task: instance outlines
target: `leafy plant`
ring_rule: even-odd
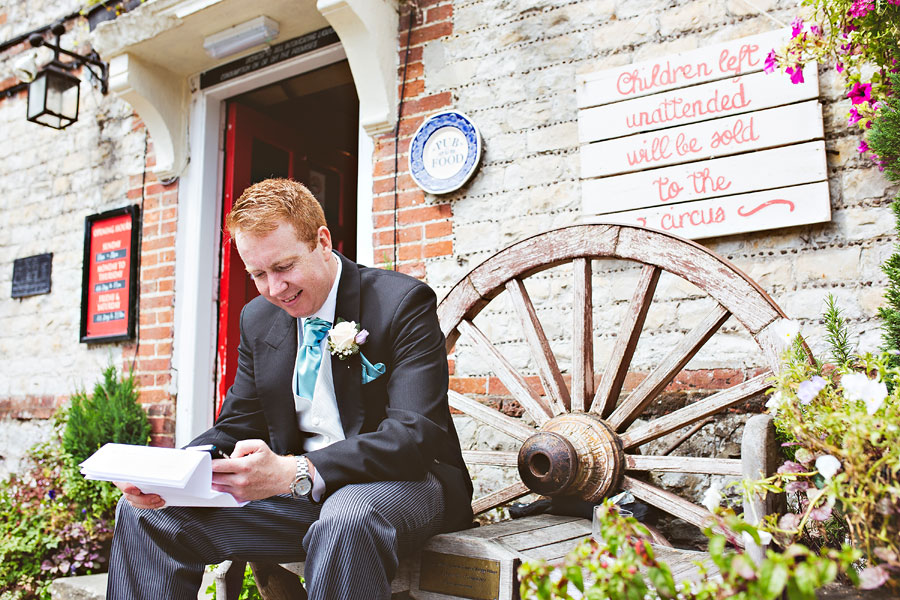
[[[867,133],[889,97],[896,97],[900,89],[889,80],[889,74],[898,72],[900,65],[900,0],[803,0],[801,4],[811,9],[811,18],[806,21],[797,16],[791,24],[791,38],[786,47],[770,53],[766,61],[766,71],[771,72],[778,66],[786,72],[794,83],[803,83],[802,67],[809,62],[821,62],[832,65],[845,76],[846,96],[852,103],[847,117],[849,125],[856,125],[870,141],[862,140],[858,148],[859,153],[869,153],[871,138]]]
[[[840,569],[846,569],[859,555],[849,548],[819,556],[803,546],[795,543],[782,553],[770,551],[758,566],[740,548],[737,538],[747,536],[759,543],[760,532],[729,510],[717,509],[714,521],[703,531],[709,539],[710,558],[721,578],[714,578],[709,565],[699,565],[701,581],[676,583],[668,566],[655,558],[647,530],[633,518],[621,516],[608,499],[599,511],[599,539],[586,540],[572,551],[561,564],[552,565],[542,561],[526,562],[519,568],[520,594],[523,599],[650,600],[678,598],[682,600],[753,600],[781,598],[783,593],[791,600],[814,600],[816,589],[834,580]],[[729,542],[736,548],[729,551]]]
[[[88,481],[80,474],[78,464],[107,440],[145,444],[149,438],[149,423],[137,400],[133,377],[120,380],[114,367],[109,366],[90,397],[81,391],[74,396],[71,408],[56,414],[51,440],[31,448],[26,455],[22,472],[11,475],[0,484],[0,600],[49,600],[49,585],[52,579],[62,576],[92,573],[105,569],[105,558],[111,538],[116,504],[121,494],[111,483]]]
[[[762,483],[793,495],[797,512],[769,519],[769,529],[783,546],[802,535],[834,546],[843,542],[843,531],[866,558],[867,566],[860,574],[862,588],[876,588],[900,576],[900,421],[900,370],[890,365],[893,358],[890,354],[856,356],[830,371],[823,370],[818,363],[796,360],[788,350],[784,367],[776,378],[773,394],[767,405],[774,414],[777,427],[793,439],[793,458],[780,467],[777,474]]]
[[[250,565],[247,563],[243,574],[242,585],[238,600],[262,600],[257,587]],[[216,585],[215,581],[206,588],[206,593],[215,596],[216,592]],[[215,570],[218,565],[211,565],[209,570]]]
[[[892,181],[900,181],[900,96],[895,92],[900,91],[900,74],[894,72],[889,75],[891,88],[895,93],[885,98],[878,112],[878,118],[873,121],[868,136],[869,144],[873,153],[878,156],[884,168],[885,174]]]
[[[103,379],[95,385],[93,393],[89,395],[84,391],[78,391],[72,396],[71,405],[68,411],[68,422],[62,438],[62,444],[67,454],[77,463],[83,462],[107,442],[146,445],[150,438],[150,425],[146,414],[139,404],[133,373],[120,379],[114,366],[110,365],[103,371]]]

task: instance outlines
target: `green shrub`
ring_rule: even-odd
[[[150,425],[146,414],[138,402],[138,396],[133,375],[119,379],[115,367],[111,365],[104,370],[102,381],[97,383],[91,396],[82,390],[73,395],[62,440],[64,450],[78,464],[86,459],[106,443],[111,442],[127,444],[147,445],[150,437]]]
[[[121,494],[110,482],[86,481],[79,471],[78,464],[106,442],[145,444],[149,441],[149,422],[138,402],[133,376],[119,380],[115,367],[109,366],[90,396],[81,391],[74,395],[70,409],[57,412],[51,440],[31,448],[26,454],[22,469],[0,483],[0,600],[49,600],[49,583],[60,576],[88,574],[106,570],[105,558],[111,538],[115,507]]]

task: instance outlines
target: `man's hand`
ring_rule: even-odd
[[[140,509],[158,509],[165,506],[165,502],[158,494],[145,494],[137,487],[133,484],[126,482],[113,482],[123,493],[126,500],[134,507]]]
[[[217,491],[230,493],[237,501],[255,500],[289,492],[296,472],[296,461],[294,457],[276,455],[263,440],[244,440],[237,443],[230,459],[217,459],[212,461],[212,488]]]

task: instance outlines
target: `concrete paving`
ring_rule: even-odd
[[[101,574],[61,578],[54,581],[50,588],[52,600],[104,600],[106,596],[107,580],[107,573]],[[213,596],[204,592],[213,581],[213,573],[207,570],[204,574],[203,582],[198,595],[198,600],[214,600]]]

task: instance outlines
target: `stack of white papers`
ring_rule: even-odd
[[[81,472],[88,480],[121,481],[132,483],[146,494],[157,494],[163,498],[168,506],[191,506],[230,507],[243,506],[247,502],[238,502],[230,494],[211,490],[212,472],[209,452],[188,449],[177,449],[108,443],[81,464]]]

